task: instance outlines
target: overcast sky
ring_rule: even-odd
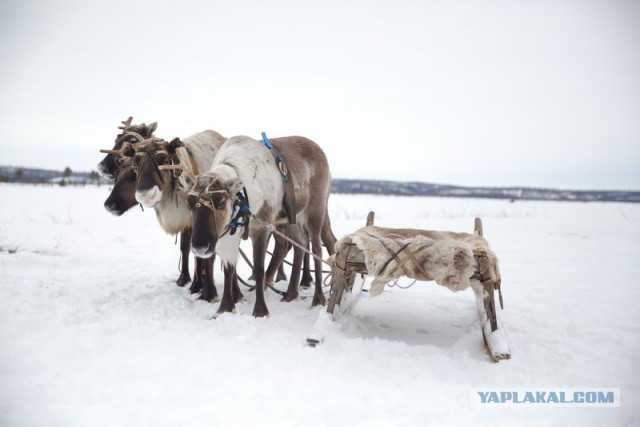
[[[135,122],[159,122],[157,135],[167,139],[211,128],[228,137],[243,134],[258,138],[262,130],[272,137],[298,134],[314,139],[327,153],[334,177],[418,181],[466,185],[519,186],[585,189],[640,189],[640,0],[513,1],[332,1],[181,1],[1,0],[0,5],[0,148],[0,164],[90,171],[101,158],[98,149],[111,147],[120,121],[132,114]]]

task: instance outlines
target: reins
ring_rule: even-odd
[[[272,284],[265,284],[265,286],[281,296],[285,296],[286,292],[278,289]],[[253,265],[248,257],[240,247],[239,252],[241,256],[251,269],[253,270]],[[252,291],[255,290],[255,285],[252,285],[243,280],[239,275],[236,275],[240,283],[247,287]],[[332,273],[331,271],[327,273]],[[330,275],[326,277],[331,277]],[[326,283],[326,278],[325,281]]]
[[[268,223],[260,218],[254,217],[257,220],[261,222],[268,228],[270,232],[276,234],[298,248],[315,259],[320,261],[330,267],[332,266],[326,261],[292,239],[285,234],[277,230],[277,228],[272,224]]]

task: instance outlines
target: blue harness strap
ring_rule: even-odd
[[[283,156],[271,143],[267,137],[265,132],[261,133],[263,142],[266,147],[271,153],[275,160],[276,165],[281,175],[283,182],[285,193],[283,201],[285,209],[286,210],[289,224],[296,224],[295,213],[295,195],[292,178]]]
[[[266,147],[271,150],[273,148],[272,145],[267,137],[265,132],[263,132],[261,133],[262,139]]]
[[[267,137],[265,132],[261,132],[263,142],[272,154],[275,160],[278,169],[280,173],[282,178],[285,183],[291,180],[290,174],[284,158],[280,152],[273,146]],[[290,189],[285,188],[286,192]]]
[[[236,232],[238,227],[249,227],[250,219],[252,215],[249,207],[248,198],[245,187],[243,187],[243,192],[236,193],[236,199],[233,206],[233,210],[234,212],[238,209],[235,215],[227,226],[230,235],[234,235]]]

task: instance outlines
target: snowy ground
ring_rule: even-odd
[[[184,289],[175,286],[179,254],[173,238],[162,233],[152,211],[136,208],[117,219],[101,207],[110,188],[71,188],[0,185],[0,426],[167,425],[367,426],[412,425],[640,425],[640,205],[566,203],[332,195],[330,213],[336,237],[361,228],[369,209],[377,211],[377,225],[472,231],[474,215],[483,217],[485,234],[501,261],[505,310],[498,313],[511,340],[512,360],[492,364],[483,343],[472,291],[453,293],[432,283],[419,283],[407,290],[389,288],[376,299],[363,294],[349,319],[334,330],[322,345],[311,349],[303,342],[322,309],[309,309],[310,298],[283,304],[273,292],[267,292],[270,318],[256,319],[250,315],[255,297],[250,292],[237,313],[210,320],[217,306],[198,301]],[[621,408],[478,408],[470,406],[470,391],[477,388],[620,387]],[[216,265],[216,282],[220,292],[223,275]],[[242,263],[240,273],[247,278],[248,268]]]

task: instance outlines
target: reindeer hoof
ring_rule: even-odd
[[[233,302],[229,303],[225,302],[224,298],[220,304],[215,317],[227,312],[234,312],[235,310],[235,305]]]
[[[300,282],[299,286],[302,288],[310,288],[312,283],[312,279],[308,278],[303,278]]]
[[[198,300],[204,301],[210,303],[216,303],[220,300],[219,299],[217,296],[209,297],[204,297],[200,296],[199,298],[198,296]]]
[[[267,317],[269,314],[268,310],[264,311],[258,311],[254,310],[252,314],[254,318],[255,317],[258,318]]]
[[[203,286],[199,296],[198,299],[202,301],[213,302],[217,302],[218,300],[218,290],[217,292],[215,286],[210,287],[208,286]]]
[[[187,283],[191,281],[190,275],[181,273],[179,277],[176,281],[176,285],[180,287],[184,287]]]
[[[194,279],[189,289],[191,294],[194,294],[200,292],[202,289],[202,284],[201,280],[195,279]]]
[[[279,271],[276,277],[275,281],[278,282],[283,281],[287,281],[287,275],[284,273],[282,273]]]
[[[202,292],[198,298],[198,300],[206,301],[212,303],[218,302],[218,298],[216,293],[204,292]]]
[[[317,295],[316,293],[312,301],[312,307],[318,306],[319,305],[324,306],[326,303],[326,299],[324,295],[324,294]]]
[[[241,293],[237,293],[239,294],[234,293],[233,297],[235,305],[236,304],[243,302],[245,299],[243,294]]]
[[[252,315],[255,317],[265,317],[269,315],[269,312],[266,306],[267,305],[258,305],[257,303],[255,307],[254,305],[254,309]]]
[[[287,293],[282,297],[281,301],[284,302],[291,302],[297,299],[299,295],[298,293],[292,294]]]

